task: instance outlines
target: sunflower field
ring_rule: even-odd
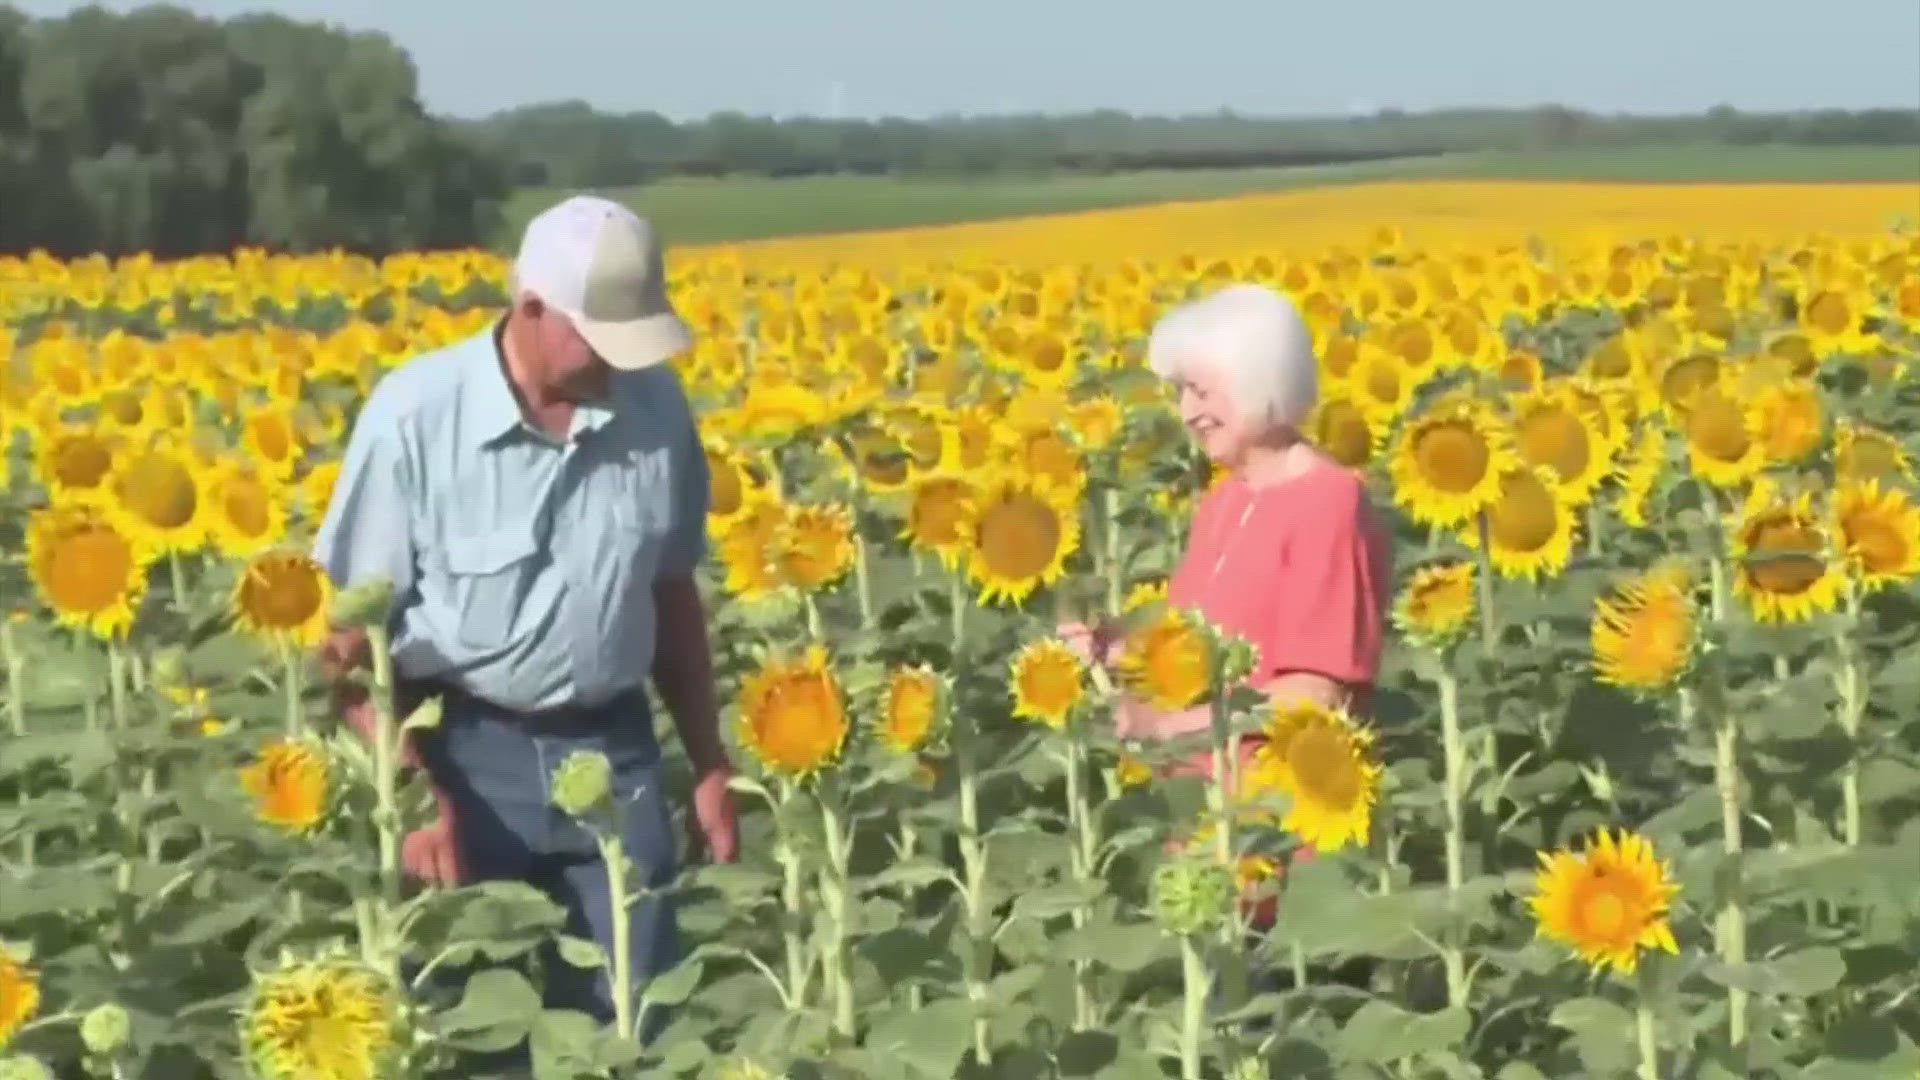
[[[1652,1078],[1842,1080],[1920,1078],[1920,380],[1920,231],[1884,217],[1912,188],[1785,197],[1592,187],[1620,213],[1571,228],[1525,226],[1581,218],[1580,194],[1552,204],[1488,188],[1506,230],[1464,229],[1457,197],[1404,220],[1377,202],[1340,236],[1294,233],[1249,210],[1253,228],[1163,229],[1149,252],[1099,223],[1192,212],[1177,208],[994,225],[1030,236],[1016,252],[947,251],[928,237],[864,238],[839,262],[773,247],[679,253],[674,294],[700,340],[679,369],[700,410],[714,484],[706,594],[743,814],[743,860],[686,867],[675,889],[688,957],[641,988],[527,885],[422,890],[400,871],[400,837],[427,819],[429,796],[399,764],[400,740],[438,715],[385,709],[370,741],[338,725],[313,651],[328,627],[384,610],[378,587],[337,595],[308,555],[359,400],[386,371],[494,319],[507,268],[489,253],[142,260],[0,258],[4,734],[0,736],[0,1077],[346,1080],[507,1075],[488,1063],[519,1046],[539,1080],[657,1076],[749,1078]],[[1142,356],[1147,330],[1170,305],[1233,280],[1267,283],[1292,295],[1315,330],[1323,377],[1310,439],[1368,479],[1398,539],[1391,647],[1368,713],[1269,704],[1244,685],[1249,650],[1163,598],[1194,501],[1211,480]],[[560,765],[555,803],[594,830],[623,901],[638,875],[601,820],[606,762],[585,755]],[[1212,728],[1175,747],[1117,739],[1112,707],[1122,692],[1174,709],[1211,702]],[[620,995],[614,1024],[540,1007],[544,969],[605,966]],[[1065,620],[1122,623],[1118,662],[1091,670],[1053,634]],[[375,700],[391,706],[391,671],[375,663]]]

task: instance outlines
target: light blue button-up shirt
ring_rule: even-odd
[[[667,365],[614,376],[607,406],[578,407],[564,443],[526,424],[499,359],[495,327],[439,351],[412,359],[383,378],[368,396],[356,420],[313,554],[340,589],[383,577],[394,584],[393,654],[402,677],[442,680],[496,705],[523,711],[601,703],[647,680],[652,664],[657,626],[651,587],[662,575],[691,573],[705,554],[710,479],[692,411],[676,373]]]

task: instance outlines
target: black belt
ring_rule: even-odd
[[[572,704],[536,710],[511,708],[489,700],[444,680],[401,680],[396,691],[398,711],[403,720],[421,702],[434,697],[441,697],[443,710],[466,704],[519,720],[531,728],[552,731],[595,725],[621,706],[636,699],[644,705],[645,696],[640,687],[620,691],[607,701],[595,704]]]

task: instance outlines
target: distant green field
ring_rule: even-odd
[[[1144,171],[1100,176],[1067,175],[969,180],[833,177],[778,180],[759,178],[677,180],[607,192],[652,217],[672,244],[705,243],[858,230],[911,227],[1162,202],[1217,198],[1298,187],[1390,179],[1481,179],[1688,182],[1760,182],[1910,181],[1920,186],[1920,147],[1706,147],[1538,152],[1493,152],[1431,156],[1353,165],[1258,169]],[[513,237],[532,214],[563,193],[538,189],[519,192],[506,208],[506,236]]]

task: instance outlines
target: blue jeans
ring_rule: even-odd
[[[614,815],[632,870],[628,891],[666,889],[675,877],[677,852],[660,777],[659,754],[645,692],[636,690],[600,707],[527,717],[439,686],[422,692],[442,695],[443,713],[439,729],[419,733],[418,755],[452,812],[454,836],[467,881],[521,880],[538,888],[567,911],[566,933],[595,942],[611,957],[614,920],[606,870],[591,832],[552,803],[552,774],[574,750],[600,751],[612,764]],[[631,971],[636,995],[649,978],[673,966],[680,959],[672,899],[656,894],[642,898],[628,910]],[[546,1008],[580,1010],[605,1023],[615,1018],[609,965],[585,970],[567,964],[550,944],[542,952]],[[657,1034],[666,1016],[651,1008],[642,1041]]]

